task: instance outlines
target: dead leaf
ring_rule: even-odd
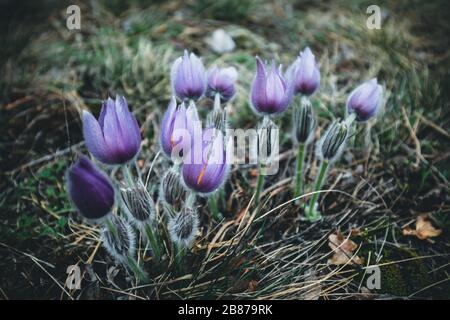
[[[255,292],[257,289],[258,283],[259,282],[255,280],[251,280],[250,282],[249,280],[248,287],[248,291],[251,292]]]
[[[342,265],[346,264],[353,265],[355,264],[360,265],[362,264],[364,260],[358,256],[354,256],[353,252],[358,248],[357,244],[351,240],[345,237],[340,233],[335,234],[331,234],[329,237],[329,247],[335,252],[331,259],[328,260],[328,264],[337,265]]]
[[[437,229],[433,227],[427,215],[421,215],[417,217],[415,230],[414,230],[409,227],[404,228],[403,231],[403,235],[408,236],[416,236],[418,239],[425,240],[432,237],[436,237],[440,235],[443,231],[441,229]]]

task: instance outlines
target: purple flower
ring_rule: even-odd
[[[82,216],[88,219],[99,219],[111,212],[112,207],[114,204],[114,189],[109,179],[85,156],[81,156],[77,162],[68,170],[67,178],[68,182],[68,191],[72,201]]]
[[[362,84],[352,91],[348,98],[347,103],[347,110],[349,114],[356,113],[357,121],[366,121],[372,117],[376,114],[381,104],[382,100],[382,96],[383,90],[381,86],[377,82],[377,78],[372,79]]]
[[[207,129],[203,131],[202,139],[194,140],[189,156],[185,160],[182,167],[182,174],[185,185],[196,192],[207,194],[212,192],[219,188],[225,180],[229,169],[229,160],[224,143],[224,139],[222,133],[215,129]]]
[[[229,101],[236,94],[235,84],[238,75],[236,68],[232,67],[224,68],[219,68],[215,66],[208,70],[208,84],[207,88],[206,95],[214,99],[216,93],[220,94],[221,100],[225,102]]]
[[[273,62],[270,71],[266,73],[266,68],[262,61],[257,56],[256,61],[257,69],[255,78],[253,82],[251,94],[251,103],[253,107],[258,113],[267,114],[277,114],[283,112],[288,106],[292,98],[292,86],[288,86],[281,74],[281,65],[277,68]]]
[[[195,126],[200,125],[200,121],[198,115],[196,107],[193,103],[186,109],[184,101],[178,107],[175,97],[172,97],[167,110],[164,115],[161,124],[160,142],[162,149],[167,156],[170,158],[175,147],[181,152],[181,157],[184,150],[188,150],[191,144],[191,139],[192,139]]]
[[[294,88],[294,92],[306,95],[310,95],[314,93],[320,86],[320,72],[316,62],[314,56],[308,46],[304,51],[300,53],[296,60],[288,69],[286,74],[288,82],[292,84]]]
[[[133,114],[129,111],[127,102],[124,97],[117,96],[115,101],[110,98],[105,102],[104,100],[98,122],[91,113],[83,110],[83,134],[88,150],[100,161],[107,164],[123,164],[134,158],[139,151],[141,142],[140,130],[136,119]]]
[[[192,99],[195,100],[200,98],[205,92],[207,82],[205,69],[201,60],[193,53],[189,54],[186,49],[183,56],[176,59],[171,68],[171,79],[173,92],[182,100]]]

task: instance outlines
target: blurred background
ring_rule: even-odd
[[[311,1],[279,0],[117,1],[23,1],[3,0],[0,4],[0,164],[1,168],[0,191],[0,298],[67,298],[61,291],[68,265],[89,261],[98,238],[95,230],[89,230],[81,224],[67,198],[64,186],[64,174],[76,152],[84,152],[79,115],[83,108],[98,114],[101,100],[115,93],[125,95],[143,130],[144,142],[141,156],[143,170],[147,169],[159,148],[157,134],[160,120],[170,98],[170,65],[186,48],[200,56],[208,67],[214,64],[235,66],[239,70],[238,93],[230,108],[231,126],[237,128],[254,127],[258,123],[248,104],[248,94],[255,68],[254,57],[275,58],[287,67],[306,46],[311,47],[319,63],[322,76],[321,91],[312,99],[322,129],[330,120],[344,116],[346,97],[355,86],[374,76],[386,87],[387,102],[379,121],[362,129],[361,140],[334,170],[330,179],[338,188],[381,205],[372,211],[337,195],[324,198],[331,215],[352,209],[351,217],[338,225],[331,220],[320,226],[318,233],[367,227],[367,233],[359,235],[367,253],[387,242],[381,260],[386,262],[414,260],[385,270],[384,275],[389,278],[382,292],[389,297],[416,297],[449,298],[449,220],[450,96],[450,24],[448,19],[450,1]],[[248,203],[255,177],[251,167],[233,173],[227,193],[228,204],[222,208],[226,219],[234,219]],[[239,297],[232,295],[245,293],[244,297],[305,298],[299,293],[284,293],[283,287],[254,289],[250,285],[264,277],[255,270],[251,276],[225,295],[196,293],[186,297]],[[444,233],[433,242],[402,236],[402,229],[425,212]],[[292,176],[294,157],[290,135],[290,114],[277,120],[285,131],[281,138],[281,149],[286,152],[285,170],[277,179]],[[296,214],[293,210],[273,223],[273,234],[264,235],[267,242],[300,232],[289,223]],[[368,30],[366,8],[374,3],[381,8],[381,29]],[[77,4],[81,11],[81,30],[68,30],[66,7]],[[216,29],[223,29],[233,42],[232,48],[222,53],[212,35]],[[344,296],[359,297],[358,284],[340,280],[339,292]],[[318,241],[310,230],[292,243],[300,247],[308,241]],[[156,193],[158,177],[168,165],[160,162],[155,168],[152,193]],[[267,205],[270,209],[289,199],[281,193],[273,195]],[[106,269],[101,249],[96,257],[98,271]],[[95,291],[94,297],[111,298],[113,293]],[[321,297],[332,298],[333,291],[323,290]],[[319,250],[327,251],[326,243],[317,243]],[[365,185],[361,186],[355,177],[364,176]],[[228,274],[230,282],[244,277]],[[198,108],[206,112],[211,106],[205,103]],[[379,198],[366,185],[376,186]],[[231,283],[223,282],[224,292]],[[314,264],[324,263],[318,257]]]

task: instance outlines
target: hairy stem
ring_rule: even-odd
[[[260,163],[258,166],[258,175],[256,187],[255,198],[255,205],[258,206],[260,201],[260,195],[262,188],[264,184],[265,177],[264,173],[264,169]]]
[[[128,164],[124,164],[121,168],[122,168],[122,172],[124,176],[126,182],[128,186],[128,187],[132,188],[136,185],[135,184],[130,168]]]
[[[294,198],[295,198],[299,197],[302,191],[303,187],[302,181],[303,179],[303,168],[305,156],[305,145],[304,143],[300,143],[298,147],[297,161],[296,172],[295,188],[294,193]]]
[[[314,189],[314,193],[311,197],[307,215],[306,216],[309,221],[313,222],[317,220],[320,216],[316,210],[315,211],[317,201],[319,196],[318,192],[321,188],[324,181],[329,164],[329,162],[325,160],[324,159],[321,163]]]

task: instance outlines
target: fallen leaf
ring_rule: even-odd
[[[411,227],[407,227],[403,229],[403,235],[408,236],[416,236],[418,239],[425,240],[432,237],[436,237],[440,235],[442,231],[443,230],[434,228],[429,220],[427,215],[421,215],[417,217],[415,230],[410,228]]]
[[[355,264],[360,265],[362,264],[364,260],[358,256],[354,256],[353,252],[357,249],[358,245],[351,240],[345,237],[340,233],[335,234],[331,234],[329,237],[329,247],[333,250],[334,254],[331,259],[328,260],[328,264],[337,265],[342,265],[346,264],[353,265]]]
[[[258,283],[259,282],[255,280],[251,280],[248,284],[248,291],[251,292],[255,292],[257,289]]]

